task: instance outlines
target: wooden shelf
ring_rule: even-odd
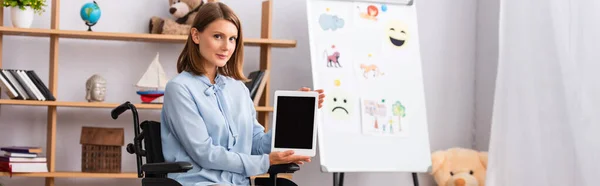
[[[61,38],[87,39],[104,40],[127,41],[155,42],[172,43],[183,43],[187,40],[187,36],[183,35],[163,35],[157,34],[135,33],[111,32],[97,32],[69,30],[44,29],[34,28],[19,28],[0,26],[0,33],[7,35],[43,37],[50,37],[48,36],[56,35]],[[243,44],[250,46],[270,45],[272,47],[282,47],[284,48],[296,46],[296,41],[294,40],[261,39],[246,38]]]
[[[96,173],[76,172],[47,172],[43,173],[13,173],[12,176],[15,177],[52,177],[57,178],[61,177],[66,178],[66,177],[87,178],[137,178],[137,173],[133,172],[134,173]],[[10,174],[5,172],[0,172],[0,176],[10,176]]]
[[[122,103],[99,103],[95,102],[91,103],[85,102],[79,102],[57,101],[45,101],[23,100],[0,99],[0,105],[16,105],[39,106],[46,106],[69,107],[92,108],[115,108]],[[163,104],[134,104],[137,110],[146,109],[161,109]],[[257,112],[272,112],[274,107],[262,106],[255,107]]]
[[[116,173],[98,173],[76,172],[48,172],[44,173],[13,173],[12,176],[15,177],[42,177],[63,178],[120,178],[139,179],[136,172]],[[278,178],[284,178],[291,179],[293,175],[289,174],[278,174]],[[269,176],[267,173],[262,175],[251,177],[254,178],[268,178]],[[0,176],[4,176],[7,177],[11,175],[5,172],[0,172]]]

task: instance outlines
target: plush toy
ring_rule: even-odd
[[[434,178],[438,186],[484,186],[487,167],[487,152],[481,152],[469,149],[461,148],[451,148],[449,149],[432,153],[432,169],[430,173]]]
[[[169,6],[170,4],[169,12],[176,20],[169,19],[165,19],[155,16],[152,17],[149,24],[149,32],[152,34],[158,34],[181,35],[185,35],[189,34],[190,29],[195,17],[198,12],[199,7],[205,3],[201,0],[169,0]]]

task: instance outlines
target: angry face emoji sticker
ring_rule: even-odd
[[[408,30],[407,26],[402,22],[398,20],[392,20],[387,23],[385,33],[386,31],[385,38],[386,36],[385,41],[386,40],[394,47],[399,48],[405,45],[405,44],[409,37]]]

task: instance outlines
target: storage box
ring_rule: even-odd
[[[87,127],[82,127],[82,130],[80,140],[80,144],[82,145],[81,170],[83,172],[108,173],[121,173],[121,157],[122,147],[124,143],[124,128],[109,128]]]

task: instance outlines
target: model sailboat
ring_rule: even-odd
[[[157,53],[154,59],[141,78],[137,83],[136,86],[138,89],[137,94],[141,96],[142,103],[162,103],[163,101],[164,90],[167,83],[169,79],[167,78],[163,68],[160,63],[158,59],[159,59],[159,54]]]

